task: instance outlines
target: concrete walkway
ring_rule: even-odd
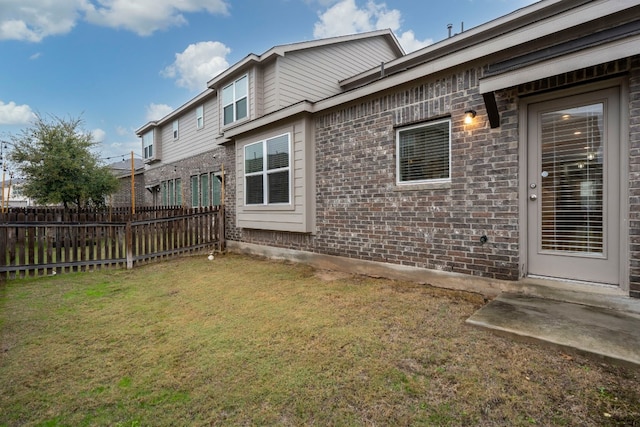
[[[538,296],[510,293],[503,293],[470,317],[466,323],[521,339],[536,341],[584,354],[589,354],[604,358],[610,361],[640,367],[640,299],[624,298],[621,305],[620,298],[612,298],[609,305],[605,296],[598,297],[602,304],[596,305],[543,298]]]

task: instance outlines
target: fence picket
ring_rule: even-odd
[[[132,268],[136,265],[160,258],[167,258],[192,251],[222,249],[224,245],[220,241],[221,222],[224,214],[222,209],[214,208],[192,209],[175,207],[170,209],[145,208],[137,212],[132,222],[129,210],[120,209],[101,212],[82,210],[65,210],[53,208],[33,208],[11,209],[5,213],[0,213],[0,279],[48,274],[54,272],[84,271],[108,267],[121,267]]]

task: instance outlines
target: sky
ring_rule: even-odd
[[[133,150],[138,157],[141,153],[141,143],[134,131],[151,120],[159,119],[206,89],[206,82],[251,53],[262,54],[273,46],[347,34],[390,28],[407,54],[444,39],[448,36],[447,24],[453,24],[453,33],[469,29],[531,4],[536,0],[21,0],[0,0],[0,141],[9,139],[31,124],[36,114],[46,119],[55,117],[82,119],[84,130],[91,132],[97,144],[96,153],[107,163],[119,161]]]

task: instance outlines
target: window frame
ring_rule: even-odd
[[[279,207],[292,205],[292,189],[293,185],[292,178],[292,165],[293,155],[292,151],[293,145],[292,140],[292,136],[290,132],[280,134],[247,144],[243,146],[243,163],[244,206],[249,208],[254,207]],[[287,138],[288,161],[286,167],[268,169],[268,142],[279,139],[285,135]],[[288,177],[287,202],[279,202],[269,203],[269,175],[286,171]],[[258,144],[262,144],[262,171],[246,173],[246,158],[247,148]],[[254,176],[262,176],[262,183],[263,191],[262,203],[248,203],[247,178]]]
[[[399,128],[396,129],[395,145],[396,151],[396,186],[407,186],[429,184],[451,183],[452,161],[452,121],[450,117],[446,117]],[[401,137],[401,133],[417,129],[430,127],[443,124],[444,123],[448,123],[448,147],[447,151],[448,163],[448,177],[418,179],[412,180],[401,180],[401,166],[402,160]]]
[[[199,184],[200,176],[201,175],[197,174],[196,175],[192,175],[190,178],[191,184],[191,206],[192,208],[199,207],[200,205],[200,193]]]
[[[161,198],[161,202],[162,206],[182,206],[182,193],[181,178],[175,178],[160,182]]]
[[[173,121],[172,128],[173,139],[175,140],[179,139],[179,120],[177,119]]]
[[[204,105],[201,105],[196,108],[196,129],[200,129],[204,128]]]
[[[142,135],[142,140],[144,159],[149,160],[154,159],[154,145],[155,133],[153,128]],[[149,135],[152,142],[148,143]]]
[[[221,92],[222,116],[222,121],[224,127],[249,117],[249,78],[248,74],[246,74],[223,87]],[[246,99],[246,111],[244,117],[238,117],[237,105],[241,100]],[[237,95],[239,83],[243,79],[245,80],[244,85],[244,96],[238,98]],[[233,115],[232,120],[227,123],[226,118],[225,109],[230,106],[232,107]],[[232,90],[231,100],[225,103],[225,93],[230,87]]]

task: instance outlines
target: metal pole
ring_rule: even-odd
[[[10,196],[12,184],[13,172],[10,172],[9,176],[10,176],[9,184],[7,194],[6,212],[8,212],[9,204],[10,200]]]
[[[5,213],[5,173],[6,169],[3,161],[2,185],[2,207],[1,212],[4,213]]]

